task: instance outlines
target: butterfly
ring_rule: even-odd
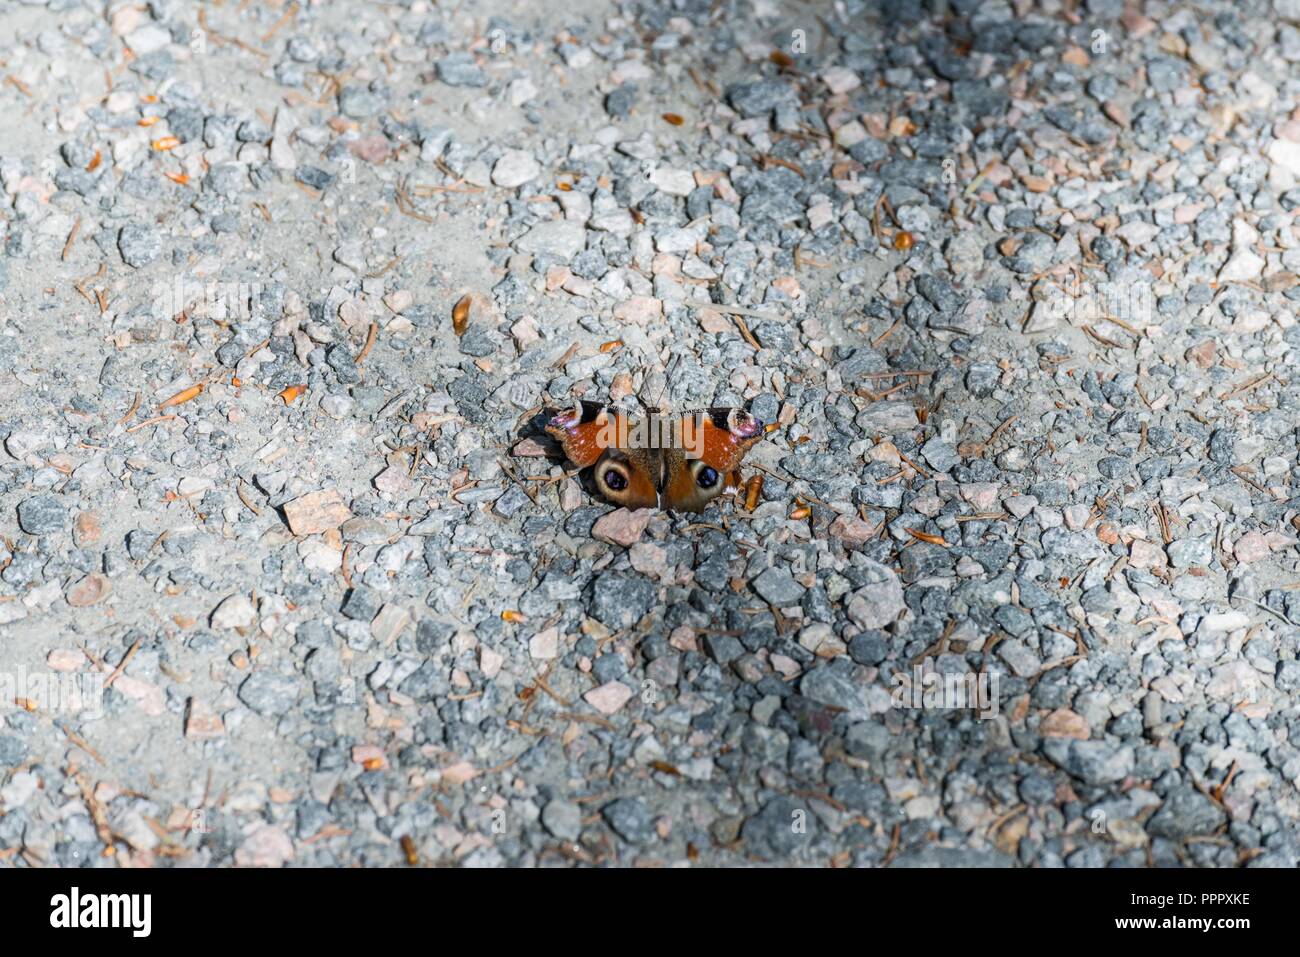
[[[544,430],[560,442],[569,461],[583,469],[595,466],[592,475],[597,490],[607,501],[632,509],[657,506],[678,511],[699,512],[726,489],[742,484],[738,467],[745,453],[765,434],[765,423],[740,408],[719,407],[673,415],[650,414],[635,423],[620,411],[600,403],[579,400],[571,409],[551,417]]]

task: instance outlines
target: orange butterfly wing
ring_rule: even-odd
[[[681,419],[681,447],[668,450],[665,454],[665,479],[661,502],[663,508],[694,512],[701,511],[726,488],[739,484],[738,466],[749,449],[762,438],[765,430],[764,423],[741,409],[716,407],[701,413],[688,414]]]
[[[552,417],[545,430],[560,442],[568,459],[581,469],[595,466],[593,477],[598,490],[608,501],[633,509],[657,506],[658,500],[658,483],[660,468],[658,450],[620,447],[620,443],[626,443],[629,434],[627,418],[597,403],[579,401],[573,409]]]

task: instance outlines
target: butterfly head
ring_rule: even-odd
[[[725,426],[729,432],[739,440],[744,441],[761,437],[766,427],[764,422],[743,409],[734,408],[726,411]]]

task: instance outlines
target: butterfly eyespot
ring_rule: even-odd
[[[613,469],[609,469],[604,473],[603,478],[605,485],[610,489],[614,491],[622,491],[627,487],[628,483],[627,477],[620,471]]]
[[[706,466],[698,470],[696,477],[697,484],[702,488],[713,488],[719,482],[719,473],[711,467]]]

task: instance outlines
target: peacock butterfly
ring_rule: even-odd
[[[698,512],[725,490],[741,484],[738,467],[746,452],[763,436],[766,424],[740,408],[719,407],[673,415],[651,413],[634,423],[622,412],[600,403],[579,400],[571,409],[551,417],[544,430],[560,442],[569,461],[583,469],[594,466],[593,477],[596,488],[605,499],[631,509],[657,506],[677,511]]]

